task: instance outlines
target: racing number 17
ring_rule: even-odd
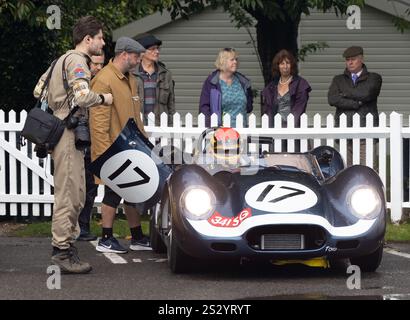
[[[143,171],[137,166],[133,170],[140,175],[143,179],[127,183],[117,184],[117,185],[120,189],[133,187],[136,186],[148,183],[150,181],[150,177]],[[123,165],[108,177],[112,182],[115,179],[127,169],[132,163],[129,159],[125,161]]]
[[[305,191],[289,187],[282,186],[278,189],[283,189],[292,191],[294,191],[289,193],[270,200],[269,202],[272,203],[276,203],[285,199],[299,195],[305,194]],[[256,201],[261,202],[265,201],[266,197],[275,186],[276,185],[268,185],[259,196]]]

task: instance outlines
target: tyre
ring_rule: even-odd
[[[158,253],[165,253],[166,251],[166,247],[160,235],[156,226],[156,216],[155,207],[150,211],[152,212],[150,222],[150,242],[153,252]]]
[[[347,268],[349,267],[350,263],[349,259],[336,259],[332,258],[328,260],[329,262],[330,269],[334,272],[344,274],[346,274]]]
[[[379,266],[381,262],[383,254],[383,245],[381,245],[377,250],[372,253],[368,255],[352,258],[350,260],[352,265],[356,265],[360,267],[361,271],[366,272],[374,272]]]
[[[182,250],[179,246],[175,240],[175,236],[171,229],[170,241],[167,253],[168,253],[168,263],[172,272],[175,273],[186,273],[193,270],[194,266],[194,258],[188,255],[184,252]]]

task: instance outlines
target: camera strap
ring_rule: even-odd
[[[69,114],[65,117],[63,121],[64,121],[65,124],[67,124],[68,119],[72,116],[79,110],[79,106],[77,104],[75,107],[71,109]]]
[[[70,90],[69,84],[67,79],[66,64],[65,64],[67,57],[73,54],[78,54],[73,52],[66,55],[62,63],[62,70],[63,86],[67,93],[67,95],[63,103],[64,104],[68,98],[69,96],[69,88]],[[70,112],[64,120],[63,120],[66,125],[68,120],[71,116],[72,116],[79,110],[79,106],[77,105],[70,110]]]
[[[67,95],[63,103],[63,105],[64,105],[69,97],[69,86],[67,78],[66,68],[65,66],[65,62],[68,56],[69,56],[74,53],[68,53],[70,54],[66,55],[62,63],[62,75],[63,85],[65,90],[67,94]],[[65,121],[67,119],[66,117]]]
[[[68,56],[74,53],[70,53],[64,57],[64,59],[62,63],[62,68],[63,84],[65,89],[67,93],[67,95],[63,103],[63,105],[66,101],[68,97],[69,93],[69,86],[65,69],[65,62]],[[40,97],[42,96],[44,90],[48,84],[51,78],[52,72],[56,64],[56,63],[61,57],[53,61],[49,74],[48,74],[43,87]],[[75,114],[79,108],[79,106],[78,105],[71,109],[69,114],[63,120],[64,123],[66,123],[68,118]],[[51,110],[50,108],[47,109]]]
[[[41,92],[34,107],[35,108],[40,106],[40,102],[44,99],[43,95],[46,89],[48,88],[49,82],[51,78],[52,73],[56,64],[58,60],[59,59],[55,59],[52,63],[50,67],[50,69],[49,73],[48,73],[43,85]]]

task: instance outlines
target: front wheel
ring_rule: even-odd
[[[366,272],[374,272],[379,266],[381,262],[383,254],[383,245],[380,245],[380,246],[377,250],[372,253],[368,255],[352,258],[351,257],[350,261],[352,265],[356,265],[360,267],[361,271]]]
[[[169,244],[167,252],[168,258],[168,263],[172,272],[175,273],[185,273],[193,269],[194,259],[190,256],[183,252],[175,240],[175,236],[173,230],[171,230],[169,238]]]
[[[150,241],[153,252],[158,253],[165,253],[166,251],[166,247],[159,233],[157,228],[156,207],[152,208],[152,213],[150,221]]]
[[[349,259],[340,259],[330,258],[329,260],[328,258],[330,268],[335,272],[345,274],[348,267],[349,267],[350,263]]]

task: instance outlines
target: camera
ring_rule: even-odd
[[[85,148],[90,147],[91,143],[89,129],[87,120],[84,118],[80,118],[77,125],[74,130],[75,138],[75,145],[78,150],[84,150]]]
[[[40,145],[37,144],[34,149],[34,152],[36,152],[36,156],[39,158],[46,158],[48,155],[48,150],[47,146],[42,144]]]
[[[88,122],[86,118],[82,116],[83,117],[77,117],[73,115],[72,115],[66,119],[66,125],[67,129],[69,129],[74,130],[75,138],[75,143],[76,149],[81,150],[83,150],[91,145],[90,135],[88,126]]]
[[[79,120],[79,118],[75,116],[71,115],[66,121],[66,125],[67,129],[74,129],[78,126]]]

